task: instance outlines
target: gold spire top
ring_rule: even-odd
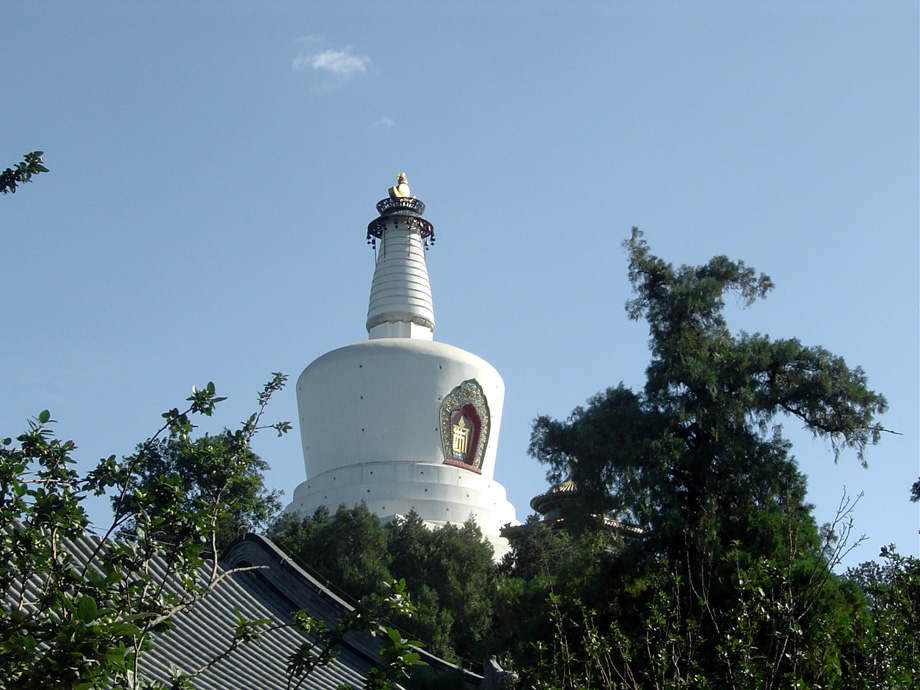
[[[388,193],[391,198],[411,198],[411,192],[404,172],[400,171],[397,176],[397,182],[396,186],[389,188]]]

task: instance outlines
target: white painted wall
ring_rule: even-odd
[[[489,442],[481,470],[484,477],[492,479],[503,409],[504,383],[495,368],[474,354],[439,342],[400,338],[389,338],[364,341],[331,351],[311,363],[299,377],[296,388],[306,473],[308,478],[343,466],[372,462],[425,462],[437,464],[443,462],[440,437],[439,412],[442,399],[466,379],[477,379],[487,399],[491,418]]]

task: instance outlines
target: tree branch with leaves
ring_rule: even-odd
[[[23,161],[10,168],[5,169],[0,175],[0,194],[15,193],[18,186],[30,182],[32,177],[40,173],[50,172],[44,164],[42,159],[43,151],[34,151],[25,155]]]
[[[259,394],[259,409],[234,432],[224,432],[231,441],[206,459],[226,461],[223,473],[189,499],[176,472],[156,479],[144,471],[163,438],[194,450],[202,441],[191,440],[196,415],[211,416],[220,400],[212,384],[194,389],[185,409],[166,411],[161,429],[133,455],[118,463],[113,456],[103,460],[83,478],[75,469],[75,443],[54,438],[50,413],[44,410],[15,441],[9,438],[0,441],[0,563],[0,591],[6,593],[0,613],[0,688],[136,688],[144,685],[138,665],[152,638],[168,629],[173,619],[212,592],[229,571],[218,570],[219,545],[217,535],[220,523],[237,508],[233,486],[246,479],[251,460],[250,441],[258,431],[270,428],[281,434],[291,427],[287,422],[263,424],[261,420],[268,401],[284,384],[286,377],[277,373]],[[114,519],[101,536],[91,535],[84,500],[90,495],[113,494]],[[172,536],[168,541],[161,540],[166,529]]]

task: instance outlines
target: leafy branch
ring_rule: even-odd
[[[138,472],[164,435],[180,443],[193,445],[194,415],[211,416],[221,400],[211,382],[202,389],[194,388],[184,411],[173,409],[163,414],[164,423],[134,456],[118,463],[112,455],[82,478],[74,468],[74,442],[55,439],[49,426],[54,423],[48,411],[40,412],[14,446],[11,438],[0,440],[0,560],[7,565],[0,570],[0,589],[9,595],[0,613],[0,657],[4,670],[0,688],[97,687],[137,688],[142,684],[138,664],[152,637],[167,630],[175,616],[210,594],[225,577],[239,570],[219,571],[216,522],[233,507],[228,491],[247,469],[246,453],[251,439],[260,429],[273,428],[282,434],[291,426],[285,422],[265,425],[260,422],[272,395],[283,387],[286,377],[277,373],[258,395],[259,409],[236,432],[227,432],[233,443],[228,447],[212,445],[214,463],[227,468],[213,491],[200,492],[189,505],[181,500],[181,489],[175,476],[163,477],[149,491]],[[88,495],[112,493],[115,515],[101,537],[87,534],[89,522],[83,502]],[[168,520],[189,527],[168,545],[157,539],[158,531]],[[255,639],[240,631],[240,644]],[[121,530],[128,521],[133,525],[129,535]]]
[[[17,164],[12,168],[5,169],[0,175],[0,194],[15,193],[18,185],[30,182],[33,175],[50,171],[44,165],[42,159],[43,151],[33,151],[25,155],[23,161]]]

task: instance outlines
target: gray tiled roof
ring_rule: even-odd
[[[222,567],[261,566],[254,570],[236,573],[227,578],[192,611],[179,615],[172,631],[156,640],[154,650],[146,655],[143,667],[147,677],[166,681],[172,664],[187,671],[228,649],[236,622],[234,606],[247,621],[266,618],[279,623],[288,622],[295,611],[305,609],[314,617],[331,624],[350,606],[296,564],[266,538],[250,534],[230,547],[221,560]],[[200,690],[273,690],[285,688],[287,683],[286,665],[290,655],[303,641],[302,635],[289,628],[283,628],[263,635],[259,642],[244,645],[197,677],[193,685]],[[301,686],[305,690],[333,690],[346,682],[360,689],[366,676],[379,658],[377,640],[365,632],[346,635],[335,661],[324,667],[317,668]],[[465,687],[474,688],[481,686],[482,677],[459,669],[431,655],[424,654],[425,659],[434,670],[463,675]]]
[[[238,611],[245,620],[270,619],[267,629],[289,623],[294,612],[304,608],[314,617],[330,624],[351,607],[321,583],[294,563],[270,541],[261,536],[249,534],[231,546],[218,564],[218,574],[226,574],[211,592],[191,608],[177,615],[169,632],[151,637],[153,648],[141,655],[141,674],[147,680],[170,681],[172,668],[190,674],[225,653],[232,643],[234,630],[239,622],[233,610]],[[278,627],[262,634],[260,640],[243,644],[196,676],[192,682],[196,690],[283,690],[288,687],[287,664],[289,657],[304,641],[303,636],[291,627]],[[303,690],[334,690],[345,683],[360,689],[369,671],[379,660],[378,640],[368,633],[348,633],[339,647],[339,654],[330,664],[316,669],[299,687]],[[465,690],[483,687],[483,677],[460,669],[419,649],[429,667],[425,672],[458,676]],[[87,562],[99,542],[97,537],[88,537],[66,544],[75,562]],[[150,564],[156,576],[162,576],[163,563],[155,560]],[[34,583],[25,582],[26,589],[34,589]],[[250,569],[230,572],[245,566],[256,566]]]
[[[238,623],[234,608],[247,620],[268,619],[278,623],[289,622],[291,613],[309,604],[298,605],[272,582],[274,574],[261,571],[235,573],[225,579],[193,609],[177,616],[174,627],[167,634],[154,638],[154,649],[142,656],[142,670],[145,678],[168,681],[171,666],[190,672],[225,652],[233,641],[233,629]],[[298,632],[290,628],[281,628],[264,634],[258,642],[244,644],[196,678],[193,685],[200,690],[273,690],[286,687],[287,678],[286,667],[288,657],[304,641]],[[373,657],[348,645],[342,651],[338,659],[328,666],[316,669],[303,687],[318,690],[333,690],[344,682],[359,687],[373,663]],[[270,565],[265,557],[252,548],[246,548],[252,565]]]

